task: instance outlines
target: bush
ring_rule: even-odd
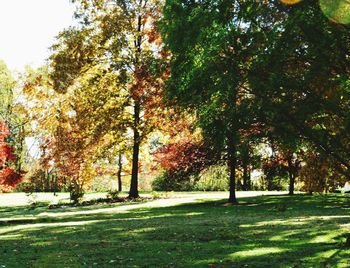
[[[114,182],[116,182],[116,179],[111,177],[112,176],[104,175],[102,176],[98,176],[94,177],[90,185],[88,186],[87,191],[96,192],[107,192],[111,189],[114,188]]]
[[[229,185],[228,184],[228,171],[227,166],[211,166],[200,173],[198,182],[197,182],[195,186],[195,190],[204,191],[224,191],[228,190]]]
[[[156,177],[152,184],[152,189],[156,191],[195,191],[193,190],[202,191],[224,191],[228,190],[228,171],[226,166],[211,166],[204,170],[197,176],[193,175],[189,177],[178,175],[171,175],[170,172],[165,171],[161,176]]]
[[[70,200],[73,201],[74,204],[78,204],[82,199],[84,195],[84,191],[81,186],[77,183],[76,182],[72,182],[70,186],[69,185]]]
[[[153,199],[165,199],[170,198],[174,195],[173,194],[172,192],[160,192],[152,191],[151,194]]]
[[[177,174],[176,176],[170,174],[170,173],[166,171],[161,175],[157,177],[156,177],[152,183],[152,189],[156,191],[191,191],[195,189],[195,185],[196,177],[192,176],[188,178],[187,176],[185,179],[180,175]]]
[[[210,165],[213,161],[209,150],[203,143],[192,138],[188,139],[183,139],[177,142],[170,143],[157,150],[154,154],[155,160],[164,171],[162,175],[158,176],[152,183],[152,190],[169,191],[190,191],[195,189],[195,185],[199,178],[200,172]]]
[[[118,200],[119,198],[119,196],[120,192],[116,190],[110,190],[109,192],[108,190],[107,197],[109,199],[114,200]]]

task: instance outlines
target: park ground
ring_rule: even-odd
[[[287,196],[282,193],[260,192],[239,193],[239,205],[230,205],[226,203],[227,193],[172,193],[163,198],[146,202],[133,203],[101,204],[89,206],[71,207],[64,206],[50,210],[47,205],[39,206],[27,205],[31,198],[22,193],[0,195],[0,267],[169,267],[337,267],[350,267],[350,249],[345,246],[345,240],[350,231],[350,197],[342,194],[320,195],[309,196],[303,195]],[[53,194],[39,194],[35,196],[36,203],[49,202]],[[57,198],[64,199],[69,197],[61,193]],[[87,198],[99,197],[96,193]]]

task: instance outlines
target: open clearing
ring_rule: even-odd
[[[133,204],[104,204],[85,207],[73,207],[56,209],[20,207],[0,207],[0,267],[350,267],[350,249],[344,247],[346,236],[350,231],[350,202],[348,196],[342,195],[315,196],[297,195],[292,197],[283,195],[261,196],[261,192],[238,193],[240,204],[235,206],[225,204],[227,193],[174,193],[172,198]]]

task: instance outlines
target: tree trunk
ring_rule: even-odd
[[[248,164],[248,162],[245,158],[242,163],[243,165],[243,190],[246,191],[250,190],[250,172]]]
[[[291,172],[289,172],[290,181],[289,184],[289,195],[294,195],[294,190],[295,178],[293,173]]]
[[[133,150],[132,168],[131,181],[129,194],[129,198],[137,198],[139,197],[138,188],[138,172],[139,154],[139,143],[138,141],[134,141]]]
[[[53,191],[54,196],[57,196],[58,187],[57,182],[57,176],[54,172],[53,174],[53,178],[54,182]]]
[[[122,167],[122,155],[123,154],[119,153],[118,164],[118,170],[117,174],[118,184],[118,191],[121,192],[122,190],[122,183],[121,179]]]
[[[22,170],[23,155],[24,139],[24,126],[21,126],[19,134],[20,135],[20,139],[19,146],[18,145],[17,149],[19,153],[17,153],[16,164],[16,172],[20,174],[21,174]]]
[[[289,195],[294,195],[294,189],[295,179],[295,175],[293,170],[293,166],[292,159],[289,158],[288,161],[288,165],[289,181]]]
[[[237,161],[236,150],[236,146],[233,135],[232,137],[228,137],[228,158],[229,178],[229,198],[228,202],[233,204],[237,204],[238,203],[236,197],[236,169]]]
[[[138,170],[139,160],[140,138],[140,134],[138,129],[140,120],[140,103],[137,101],[135,101],[134,112],[134,125],[133,130],[134,134],[133,141],[133,149],[132,168],[131,181],[129,194],[129,198],[137,198],[139,197],[138,188]]]
[[[270,171],[267,172],[266,176],[267,186],[267,190],[270,191],[274,190],[273,184],[274,172],[270,170]]]
[[[138,168],[139,162],[140,138],[140,134],[139,130],[140,124],[140,115],[141,105],[140,100],[137,96],[134,99],[135,105],[134,103],[133,134],[134,134],[133,141],[133,149],[132,168],[131,181],[129,194],[129,198],[139,198],[138,187],[138,172],[139,172]],[[137,37],[134,41],[134,45],[136,50],[135,61],[134,59],[135,71],[138,67],[140,58],[142,41],[142,33],[141,35],[142,27],[142,17],[139,13],[137,20],[137,33],[139,33]],[[139,3],[140,11],[142,4],[142,0],[140,0]]]

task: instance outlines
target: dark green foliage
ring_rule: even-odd
[[[174,174],[171,173],[167,171],[165,171],[152,182],[152,189],[156,191],[191,191],[195,189],[195,182],[199,179],[195,176],[189,176],[186,174],[182,174],[185,176],[182,176],[181,172]]]
[[[346,247],[350,248],[350,235],[347,235],[346,241],[345,244]]]
[[[228,181],[227,179],[228,175],[228,171],[227,166],[218,165],[214,165],[202,171],[199,175],[198,181],[197,181],[195,186],[195,190],[200,191],[227,191],[229,187]],[[239,183],[237,186],[239,187]]]
[[[161,175],[156,178],[152,183],[152,189],[158,191],[223,191],[228,191],[228,171],[226,166],[213,165],[203,170],[198,174],[193,175],[189,176],[185,174],[178,173],[172,174],[166,171]]]
[[[263,36],[250,21],[257,18],[259,14],[252,14],[251,10],[257,10],[267,4],[254,3],[250,1],[227,1],[223,0],[211,1],[195,1],[167,0],[164,10],[164,17],[161,26],[166,47],[172,52],[171,69],[171,76],[168,82],[167,93],[169,99],[174,103],[182,107],[194,109],[198,119],[198,125],[202,130],[207,143],[211,145],[213,149],[221,153],[229,166],[230,188],[230,201],[235,202],[235,190],[238,149],[243,129],[249,131],[256,123],[256,111],[252,97],[247,89],[248,75],[251,63],[259,49],[259,41]]]
[[[70,200],[75,204],[79,203],[82,199],[84,195],[84,192],[82,188],[79,184],[73,181],[70,184],[68,189],[70,194]]]
[[[350,60],[348,56],[350,52],[350,33],[349,28],[334,24],[325,17],[320,9],[318,1],[305,1],[290,8],[289,12],[279,12],[282,17],[266,35],[266,44],[264,52],[259,54],[254,61],[254,66],[249,74],[251,88],[261,103],[261,111],[265,124],[270,126],[276,136],[286,144],[294,143],[298,140],[311,145],[332,160],[337,169],[344,173],[348,173],[349,167],[349,142],[347,118],[348,114],[349,94],[345,88],[350,74]]]
[[[107,194],[107,198],[114,200],[115,199],[119,199],[120,193],[120,191],[116,190],[110,190]]]
[[[172,102],[183,107],[193,109],[198,117],[198,124],[202,129],[205,137],[212,147],[224,154],[230,169],[231,189],[236,178],[235,171],[242,155],[241,144],[244,139],[249,140],[259,138],[265,142],[267,138],[273,137],[290,156],[286,155],[290,185],[290,193],[293,194],[293,187],[299,168],[299,158],[290,157],[301,149],[316,150],[330,159],[332,169],[347,176],[350,174],[349,106],[350,100],[349,88],[350,64],[350,28],[344,25],[336,24],[325,16],[316,0],[304,1],[294,6],[285,6],[277,1],[227,1],[223,0],[205,1],[167,0],[164,10],[164,18],[161,25],[166,46],[171,52],[173,57],[170,63],[172,76],[168,82],[167,93]]]

